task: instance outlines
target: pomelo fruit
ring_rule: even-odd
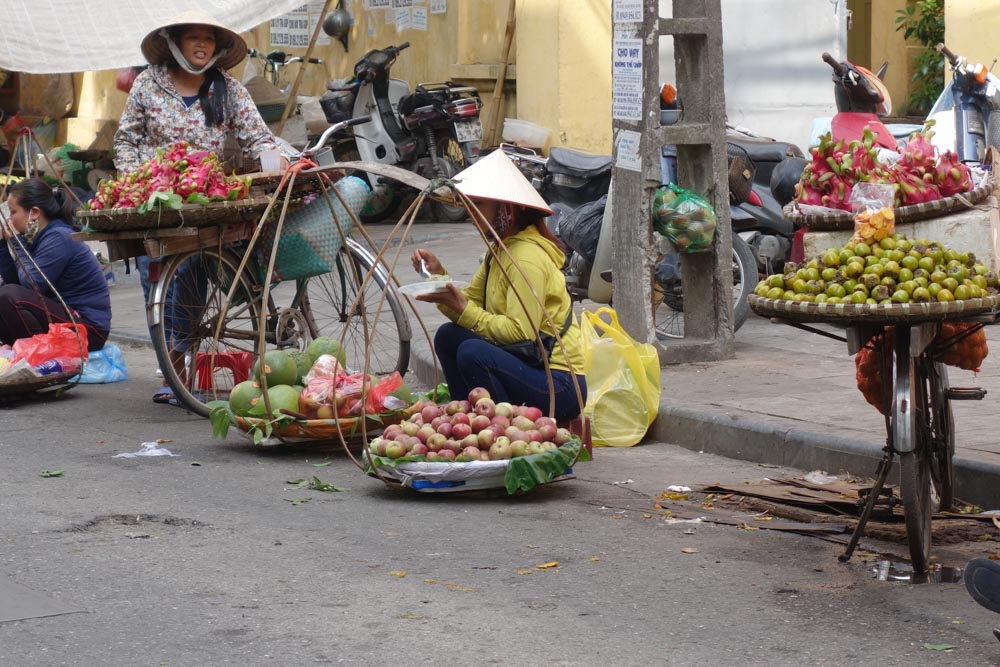
[[[274,386],[268,387],[267,393],[273,415],[278,416],[283,408],[294,412],[298,412],[298,394],[293,387],[285,384],[280,384]],[[250,410],[250,416],[259,417],[267,417],[265,402],[261,397]]]
[[[346,366],[346,354],[338,340],[326,336],[322,336],[313,340],[306,350],[310,360],[310,366],[315,363],[319,356],[326,354],[332,355],[340,361],[341,366]]]
[[[298,373],[298,367],[293,357],[284,350],[268,350],[264,356],[264,371],[268,386],[296,384],[299,380]],[[261,371],[259,358],[253,369],[253,374],[259,383],[261,379]]]
[[[230,408],[234,414],[241,416],[246,416],[257,401],[262,395],[262,391],[259,384],[252,380],[248,380],[238,384],[231,390],[229,400]]]
[[[301,384],[303,378],[311,368],[312,364],[308,355],[306,352],[296,349],[290,349],[286,352],[295,361],[297,368],[298,376],[296,380],[293,384]]]

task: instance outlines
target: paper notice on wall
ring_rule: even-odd
[[[281,15],[270,20],[270,41],[271,47],[288,47],[288,15]]]
[[[412,8],[412,26],[414,30],[426,31],[428,28],[428,11],[426,7],[416,6]]]
[[[392,0],[366,0],[368,8],[373,10],[389,8],[392,7]]]
[[[413,6],[413,0],[392,0],[392,8],[409,8]]]
[[[430,0],[430,10],[431,14],[443,14],[447,12],[447,0]]]
[[[375,29],[375,25],[371,17],[369,15],[367,18],[367,35],[370,37],[375,37],[376,33]]]
[[[386,8],[384,11],[384,22],[387,24],[395,24],[396,18],[395,14],[397,10],[390,8]]]
[[[613,11],[613,23],[641,23],[643,20],[643,0],[614,0]]]
[[[410,8],[396,8],[395,21],[396,32],[399,33],[411,28],[412,26],[412,17]]]
[[[643,46],[641,39],[622,38],[616,36],[613,43],[613,119],[632,120],[642,120],[643,68],[642,52]]]
[[[642,171],[642,163],[640,149],[641,134],[637,132],[624,130],[619,130],[615,143],[615,166],[619,168],[640,172]]]
[[[295,48],[299,47],[304,48],[308,46],[311,35],[310,28],[310,12],[309,5],[303,5],[290,12],[270,20],[271,47]]]

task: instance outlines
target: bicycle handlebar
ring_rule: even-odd
[[[350,127],[370,122],[372,116],[362,116],[335,123],[326,129],[314,145],[303,150],[300,155],[305,156],[310,156],[324,146],[331,135]]]

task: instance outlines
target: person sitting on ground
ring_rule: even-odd
[[[110,332],[111,306],[109,289],[100,263],[86,244],[71,239],[71,233],[77,231],[73,218],[75,204],[69,192],[60,188],[54,189],[43,180],[36,177],[23,179],[10,187],[7,204],[9,215],[0,213],[0,232],[7,248],[0,251],[0,342],[10,345],[16,340],[48,332],[49,322],[60,323],[75,321],[84,325],[87,331],[89,352],[102,349]],[[56,297],[56,293],[63,298],[70,313]]]
[[[486,387],[494,400],[534,406],[548,413],[551,393],[544,364],[529,362],[499,347],[526,340],[536,343],[535,330],[560,335],[561,343],[556,343],[549,361],[554,388],[556,420],[568,420],[579,416],[582,406],[573,377],[585,402],[587,394],[580,328],[573,315],[572,304],[561,269],[565,259],[562,243],[550,232],[543,218],[553,212],[502,151],[495,151],[454,177],[459,191],[471,198],[485,219],[472,218],[492,244],[497,257],[490,251],[466,288],[460,290],[450,282],[443,291],[417,296],[417,300],[434,303],[452,321],[441,326],[435,334],[434,347],[452,397],[465,397],[473,387]],[[411,259],[415,270],[446,275],[446,269],[432,252],[421,248],[414,251]],[[499,248],[490,229],[503,241],[510,255]]]
[[[142,53],[151,66],[137,75],[133,83],[114,139],[115,165],[120,172],[130,173],[156,155],[157,150],[185,140],[192,149],[212,151],[221,157],[228,136],[232,135],[244,151],[256,158],[263,151],[280,149],[245,87],[225,71],[239,64],[247,56],[247,46],[243,38],[203,12],[190,10],[164,26],[149,33],[142,41]],[[167,338],[171,343],[171,358],[180,375],[184,378],[184,359],[190,347],[182,318],[175,318]],[[145,300],[149,301],[149,256],[142,256],[135,259]],[[154,402],[178,404],[164,378],[163,385],[153,396]],[[178,275],[189,274],[206,289],[204,272],[188,265]],[[197,312],[198,303],[185,303],[177,312]],[[199,295],[191,293],[185,298],[197,300]]]

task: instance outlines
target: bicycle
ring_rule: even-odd
[[[151,270],[152,288],[146,310],[154,350],[165,378],[180,403],[194,413],[208,417],[210,400],[226,400],[231,389],[250,375],[250,361],[258,350],[260,311],[266,312],[265,341],[269,347],[303,349],[307,341],[323,335],[343,342],[349,365],[368,359],[367,373],[377,376],[408,371],[411,335],[409,320],[386,267],[366,248],[348,234],[335,259],[336,269],[330,273],[283,283],[274,280],[265,291],[265,264],[255,252],[245,258],[247,234],[233,229],[230,237],[221,232],[212,244],[205,244],[166,256],[156,271]],[[368,119],[354,119],[332,125],[314,145],[304,150],[297,159],[314,158],[332,134]]]
[[[854,355],[867,347],[877,355],[887,437],[882,457],[876,467],[874,486],[859,493],[859,520],[844,552],[839,558],[842,562],[850,559],[877,504],[881,503],[888,511],[901,502],[913,572],[927,572],[930,564],[931,520],[934,512],[951,510],[954,499],[954,477],[955,425],[950,402],[954,400],[982,400],[987,392],[982,388],[950,388],[946,366],[940,361],[944,351],[996,319],[999,298],[988,297],[950,312],[936,304],[910,304],[924,309],[914,308],[905,315],[887,316],[878,323],[869,323],[845,307],[843,314],[830,309],[823,313],[807,307],[815,304],[781,303],[751,294],[749,301],[752,310],[777,322],[847,343],[849,354]],[[899,498],[882,491],[897,456],[899,460]],[[958,334],[942,340],[941,323],[946,320],[972,324]],[[807,323],[828,323],[846,327],[846,335],[841,336]],[[892,327],[891,344],[887,334]]]
[[[279,50],[274,50],[264,53],[254,48],[247,48],[248,57],[263,61],[263,76],[273,85],[284,94],[288,92],[290,84],[282,84],[281,69],[295,63],[303,63],[307,62],[302,56],[289,56],[286,52]],[[309,58],[308,64],[323,64],[324,60],[317,58]]]

